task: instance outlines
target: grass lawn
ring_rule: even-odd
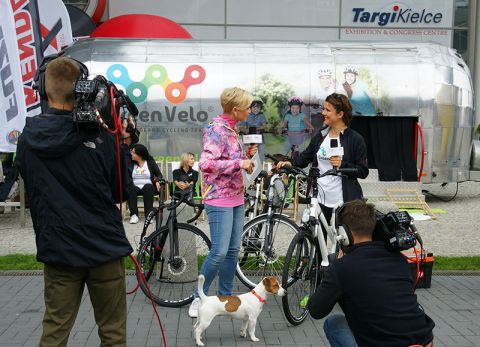
[[[435,256],[435,262],[433,268],[434,271],[445,270],[480,270],[480,256],[453,257]],[[9,255],[0,256],[0,270],[39,270],[43,269],[43,264],[36,261],[34,254],[11,254]],[[125,260],[127,269],[133,270],[134,266],[133,262],[128,256]]]

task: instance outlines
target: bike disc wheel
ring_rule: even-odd
[[[284,215],[274,214],[269,222],[268,215],[264,214],[256,217],[245,225],[241,240],[241,244],[238,257],[237,272],[237,276],[243,284],[252,289],[266,276],[275,276],[281,279],[286,254],[291,240],[298,233],[298,226]],[[270,235],[270,242],[265,238]]]
[[[154,301],[159,305],[169,307],[179,307],[190,303],[193,299],[194,290],[197,286],[199,272],[202,264],[209,252],[211,243],[207,236],[199,229],[191,225],[183,223],[176,223],[176,230],[178,233],[178,250],[172,260],[170,254],[170,242],[172,235],[166,225],[162,227],[147,238],[145,240],[140,247],[137,257],[138,262],[152,294]],[[140,286],[145,295],[149,296],[145,283],[141,282]],[[140,281],[140,275],[137,268],[136,276]],[[161,241],[165,238],[165,242]]]
[[[282,278],[282,287],[287,290],[287,294],[282,297],[282,304],[286,318],[293,325],[298,325],[302,323],[308,315],[308,309],[307,305],[308,300],[313,293],[318,283],[318,271],[320,263],[318,251],[313,258],[310,258],[311,252],[314,248],[314,242],[309,230],[302,229],[293,239],[287,252]]]

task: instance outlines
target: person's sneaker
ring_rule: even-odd
[[[130,224],[136,224],[140,221],[139,220],[138,216],[134,214],[134,215],[131,216],[130,220]]]
[[[198,310],[201,302],[200,299],[201,298],[195,298],[190,305],[188,313],[191,318],[197,318],[198,314]]]
[[[309,295],[307,295],[300,301],[299,305],[301,309],[306,309],[308,304],[309,299]]]

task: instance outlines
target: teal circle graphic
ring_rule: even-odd
[[[134,82],[129,85],[126,89],[127,94],[134,103],[139,103],[144,102],[146,98],[148,93],[147,88],[143,83],[139,82]],[[140,95],[136,96],[133,91],[137,89],[140,90]]]

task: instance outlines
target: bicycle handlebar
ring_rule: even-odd
[[[320,173],[318,169],[319,168],[311,168],[309,173],[308,176],[312,178],[321,178],[329,175],[334,176],[346,176],[346,174],[351,173],[357,173],[359,169],[355,168],[335,168],[328,170],[325,172],[321,174]]]
[[[187,199],[191,194],[192,193],[192,189],[188,189],[186,190],[178,191],[174,192],[174,195],[172,197],[172,201],[171,205],[167,207],[167,210],[172,210],[177,208],[180,204],[184,202],[190,206],[192,207],[196,207],[202,210],[204,209],[204,205],[202,203],[198,203],[198,204],[193,201],[193,199]],[[178,200],[174,203],[172,202],[176,200]]]
[[[187,197],[190,197],[192,192],[192,188],[188,189],[189,190],[176,191],[172,197],[172,201],[170,205],[166,209],[170,211],[177,208],[180,204],[184,202],[188,205],[192,207],[197,208],[197,211],[195,215],[190,219],[186,221],[187,224],[191,223],[200,217],[200,216],[204,209],[204,204],[202,203],[194,203],[193,198],[187,199]],[[174,201],[177,200],[176,202]]]
[[[353,174],[358,172],[358,168],[335,168],[328,170],[320,175],[318,168],[311,168],[309,173],[299,167],[293,165],[288,167],[284,167],[276,171],[279,173],[286,173],[301,174],[308,177],[313,178],[319,178],[324,177],[329,175],[336,176],[341,176],[349,173]],[[266,154],[265,157],[277,163],[279,162],[278,160],[269,154]]]
[[[189,224],[191,223],[199,218],[202,213],[204,208],[204,204],[198,204],[196,205],[201,205],[201,207],[198,206],[198,208],[196,214],[190,219],[185,222]]]

